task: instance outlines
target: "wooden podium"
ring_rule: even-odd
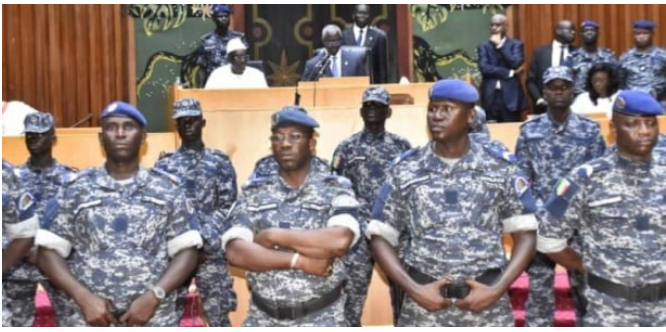
[[[361,86],[366,87],[370,85],[370,80],[369,76],[359,76],[355,77],[339,77],[335,78],[331,77],[323,77],[316,81],[300,82],[298,83],[299,89],[304,88],[327,88],[336,87],[357,86]]]

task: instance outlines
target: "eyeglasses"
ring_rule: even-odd
[[[280,134],[275,134],[270,136],[270,140],[272,144],[279,144],[285,141],[286,140],[291,144],[293,144],[298,143],[307,138],[306,134],[300,133],[292,133],[288,135]]]

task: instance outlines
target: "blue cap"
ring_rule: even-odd
[[[658,101],[651,95],[645,92],[633,90],[627,90],[619,93],[613,105],[613,111],[632,116],[655,116],[662,115],[662,108]]]
[[[147,120],[140,111],[133,106],[127,103],[121,101],[117,101],[110,104],[103,110],[101,118],[103,119],[109,117],[118,116],[129,117],[133,119],[139,123],[144,128],[147,124]]]
[[[451,79],[442,79],[444,80],[437,81],[431,88],[429,92],[429,100],[449,100],[464,103],[470,103],[472,104],[477,102],[479,98],[479,94],[475,87],[463,80]]]
[[[54,120],[53,116],[49,113],[41,112],[35,112],[27,115],[24,120],[24,132],[29,133],[44,133],[54,128]]]
[[[194,98],[187,98],[183,99],[180,99],[175,102],[173,108],[173,114],[172,118],[177,119],[183,117],[197,117],[202,115],[202,111],[201,106],[198,100]]]
[[[384,87],[380,86],[371,86],[366,89],[363,94],[362,103],[369,102],[376,102],[388,106],[390,105],[390,96],[388,92]]]
[[[479,106],[476,106],[475,109],[476,115],[474,123],[472,125],[470,130],[472,133],[481,132],[488,131],[483,129],[487,128],[486,127],[486,113],[484,109]]]
[[[574,80],[574,75],[572,69],[568,67],[564,66],[557,66],[555,67],[551,67],[546,70],[543,76],[543,84],[545,85],[554,80],[559,79],[567,81],[573,84]]]
[[[581,24],[581,28],[583,29],[589,27],[596,28],[594,29],[599,29],[599,27],[598,23],[592,20],[584,20]]]
[[[227,5],[223,4],[215,4],[212,9],[214,13],[219,13],[217,14],[225,13],[230,14],[231,12],[230,8]]]
[[[273,114],[271,118],[271,130],[281,126],[288,125],[299,125],[312,128],[316,128],[319,127],[319,123],[314,119],[307,114],[301,107],[295,106],[286,106],[279,111]]]
[[[646,29],[651,31],[655,28],[656,24],[652,21],[648,20],[637,20],[633,22],[633,28],[636,29]]]

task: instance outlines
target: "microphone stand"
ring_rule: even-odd
[[[75,128],[87,121],[91,119],[93,115],[94,114],[90,113],[87,115],[82,119],[78,121],[74,124],[69,127],[74,128]]]

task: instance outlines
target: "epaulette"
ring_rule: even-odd
[[[158,160],[161,160],[170,156],[174,153],[173,152],[169,152],[164,151],[160,152],[160,154],[158,158]]]
[[[484,144],[483,146],[486,151],[493,157],[507,161],[511,163],[515,163],[517,161],[515,155],[510,151],[502,147],[495,144]]]
[[[64,181],[63,184],[68,185],[73,183],[80,179],[84,178],[93,174],[95,169],[94,167],[90,167],[80,171],[74,174],[69,181]]]
[[[400,154],[399,156],[392,160],[391,164],[390,162],[390,167],[393,167],[398,164],[412,155],[414,155],[418,150],[418,148],[412,148]]]
[[[266,176],[253,174],[250,178],[246,183],[242,185],[242,189],[245,190],[255,188],[257,188],[265,184],[270,183],[273,177],[271,176]]]
[[[165,177],[167,178],[175,184],[178,185],[180,185],[180,181],[181,182],[179,177],[175,175],[165,171],[159,168],[154,167],[150,169],[150,171]]]
[[[536,115],[538,116],[534,116],[524,121],[520,126],[520,128],[524,128],[523,127],[534,123],[541,120],[542,116],[540,115]]]
[[[600,158],[591,161],[576,168],[575,168],[573,172],[578,180],[583,183],[588,181],[592,175],[592,174],[607,170],[611,168],[610,162],[605,158]]]
[[[352,186],[352,182],[347,178],[346,177],[334,174],[328,174],[324,179],[325,182],[335,184],[345,188],[351,188]]]

